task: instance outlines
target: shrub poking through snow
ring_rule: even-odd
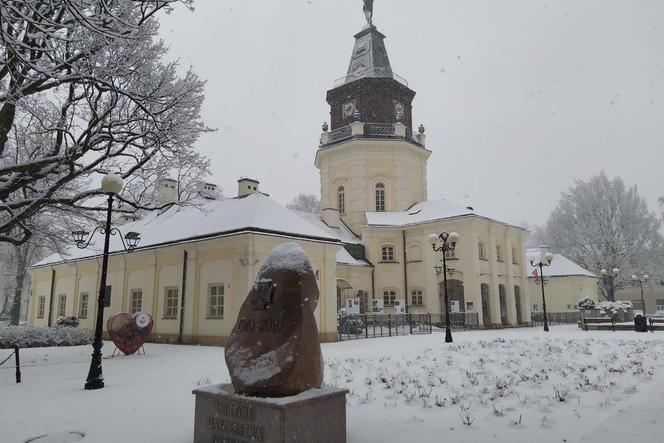
[[[89,330],[67,327],[57,327],[53,328],[43,327],[21,326],[0,326],[0,348],[12,348],[17,346],[20,348],[26,348],[60,346],[74,346],[91,344],[94,338],[93,332]]]
[[[586,297],[587,298],[580,299],[578,300],[577,305],[577,309],[584,310],[591,310],[595,308],[596,304],[594,300]]]
[[[75,317],[59,316],[58,316],[55,321],[55,327],[68,327],[77,328],[80,324],[80,323],[79,319]]]

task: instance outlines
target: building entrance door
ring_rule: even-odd
[[[482,316],[483,320],[483,324],[485,328],[491,327],[490,299],[489,288],[488,284],[482,284],[481,287]]]

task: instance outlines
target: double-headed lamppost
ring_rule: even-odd
[[[645,274],[643,274],[639,276],[635,274],[631,277],[634,282],[638,282],[640,287],[640,291],[643,311],[642,311],[644,318],[646,315],[646,307],[644,297],[643,283],[647,283],[649,279],[649,275]]]
[[[88,246],[97,231],[104,236],[104,245],[99,293],[97,301],[97,314],[91,364],[85,385],[85,390],[93,390],[103,388],[104,382],[102,368],[102,356],[101,349],[103,345],[102,338],[104,305],[108,263],[110,235],[119,235],[125,250],[130,253],[136,248],[141,236],[135,232],[129,232],[123,237],[121,232],[116,228],[111,228],[111,218],[114,195],[121,193],[123,186],[123,181],[120,176],[113,174],[108,174],[102,178],[101,190],[108,195],[106,221],[105,226],[95,228],[91,235],[83,230],[72,231],[72,234],[78,248],[83,249]]]
[[[458,233],[454,232],[451,233],[443,232],[438,235],[432,233],[429,237],[429,241],[434,251],[437,252],[441,251],[443,258],[443,277],[445,306],[446,328],[445,343],[453,343],[450,325],[447,279],[447,275],[446,252],[450,251],[454,251],[458,242],[460,237]]]
[[[542,294],[542,298],[544,321],[544,331],[549,332],[548,320],[547,315],[545,295],[545,291],[544,287],[545,285],[543,271],[543,267],[550,266],[552,261],[554,257],[551,252],[548,252],[541,257],[537,263],[535,260],[530,260],[531,267],[539,267],[540,274],[540,278]]]
[[[616,267],[609,272],[605,269],[601,269],[600,273],[605,290],[607,293],[607,299],[611,301],[615,301],[615,292],[617,288],[617,283],[616,283],[620,270]]]

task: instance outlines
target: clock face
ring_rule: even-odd
[[[405,114],[405,108],[403,104],[401,102],[395,101],[395,115],[397,120],[400,120],[404,118]]]
[[[355,105],[354,101],[350,101],[343,104],[342,110],[343,114],[343,117],[346,118],[353,116],[353,115],[355,111]]]

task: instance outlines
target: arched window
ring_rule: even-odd
[[[337,190],[337,196],[338,210],[340,214],[344,214],[345,212],[345,189],[343,186],[339,186]]]
[[[381,247],[381,261],[387,262],[391,262],[395,261],[395,250],[394,246],[388,245],[386,245]]]
[[[376,212],[385,212],[385,186],[382,182],[375,185],[375,196]]]

